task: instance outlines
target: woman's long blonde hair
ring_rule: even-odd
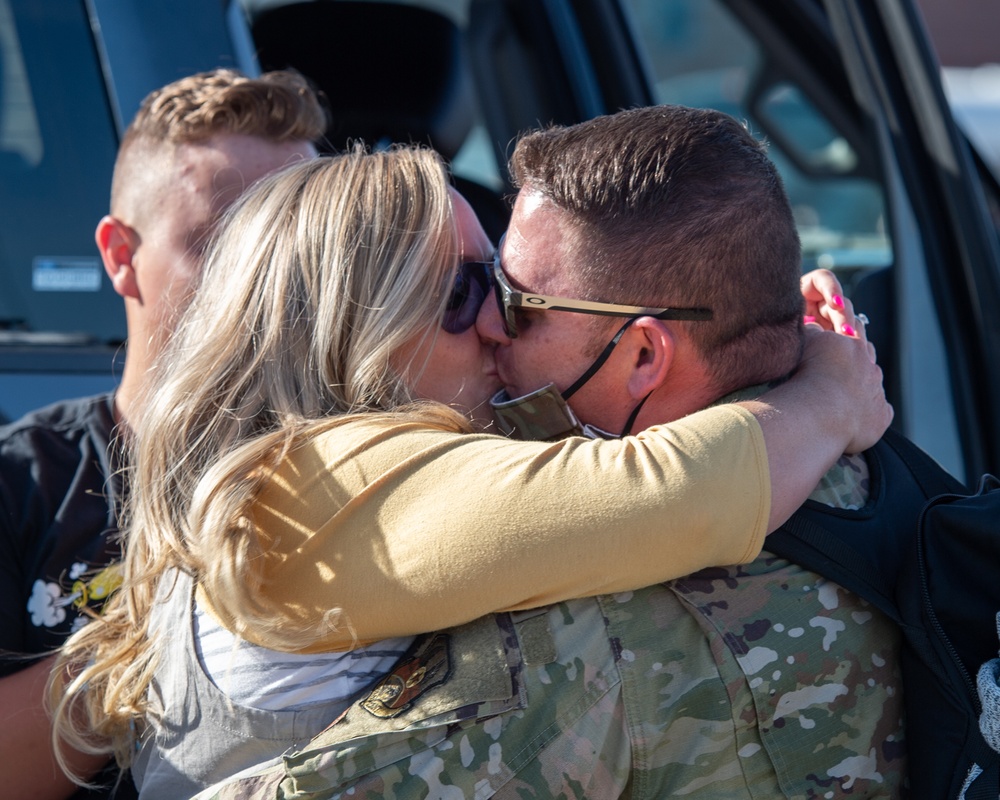
[[[370,154],[359,147],[350,153],[298,164],[259,183],[231,209],[208,255],[201,284],[157,367],[135,417],[124,540],[124,584],[101,615],[67,641],[55,676],[51,696],[55,706],[57,737],[86,752],[112,752],[126,765],[134,752],[135,721],[142,718],[158,651],[148,626],[160,578],[176,567],[193,575],[220,609],[245,629],[261,631],[282,650],[307,644],[323,621],[308,630],[259,598],[261,551],[249,508],[262,483],[295,440],[357,414],[405,410],[434,425],[463,431],[468,423],[444,406],[417,405],[400,376],[420,366],[398,364],[399,356],[422,338],[436,335],[458,259],[459,245],[444,168],[434,152],[408,147]]]

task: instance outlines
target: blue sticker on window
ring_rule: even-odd
[[[85,292],[95,292],[100,290],[102,271],[100,261],[95,258],[73,257],[35,257],[32,266],[32,287],[34,291]]]

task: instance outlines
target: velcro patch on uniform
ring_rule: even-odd
[[[557,650],[548,615],[544,613],[539,615],[535,615],[516,621],[516,628],[525,664],[529,666],[539,666],[555,662],[558,656]]]
[[[378,683],[365,699],[360,702],[360,706],[373,715],[380,718],[393,718],[409,709],[418,698],[432,688],[444,682],[450,673],[449,636],[443,633],[437,633],[417,641],[410,653],[404,656],[396,665],[393,670]]]

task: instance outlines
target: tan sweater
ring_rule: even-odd
[[[301,620],[329,619],[329,631],[303,652],[342,650],[387,638],[454,626],[494,611],[530,608],[571,598],[629,590],[678,577],[708,566],[742,563],[755,559],[763,544],[770,507],[770,487],[764,440],[755,418],[738,406],[720,406],[621,440],[603,441],[574,438],[554,443],[518,442],[494,436],[451,434],[411,422],[381,426],[361,419],[324,432],[292,451],[258,498],[254,518],[267,552],[263,593]],[[229,629],[264,647],[269,643],[218,611],[202,592],[200,600]]]

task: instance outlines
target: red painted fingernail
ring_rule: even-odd
[[[808,324],[817,322],[816,321],[816,317],[807,315],[803,317],[803,320],[804,324]]]
[[[855,336],[856,332],[854,328],[848,324],[844,324],[842,327],[842,331],[845,335],[850,336]]]
[[[835,295],[832,297],[832,301],[835,306],[839,308],[844,308],[844,301],[841,295]]]

